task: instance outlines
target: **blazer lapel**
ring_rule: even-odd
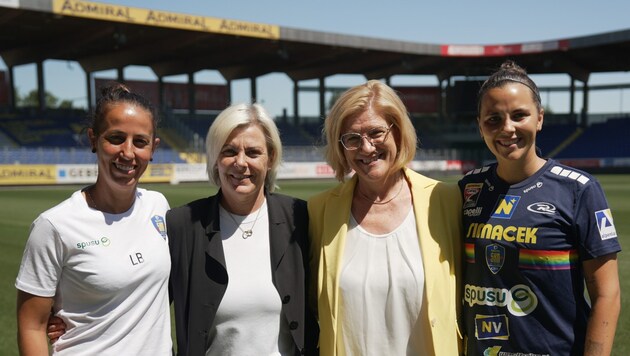
[[[219,204],[222,195],[220,190],[209,203],[207,214],[203,222],[203,224],[208,241],[206,248],[206,254],[211,258],[220,264],[224,271],[226,269],[225,265],[226,265],[222,242],[220,234]]]
[[[292,233],[289,225],[283,212],[283,208],[280,203],[273,194],[266,194],[267,205],[269,221],[269,232],[272,272],[276,271],[284,255],[292,237]],[[274,278],[275,280],[275,273],[273,273]]]
[[[196,285],[191,286],[191,290],[197,295],[190,296],[195,300],[195,304],[204,307],[196,309],[198,314],[194,317],[200,318],[205,325],[204,330],[211,330],[219,306],[227,288],[228,282],[228,276],[220,230],[219,211],[220,191],[210,202],[207,207],[207,212],[202,222],[202,226],[205,230],[205,253],[204,260],[198,261],[204,265],[194,265],[200,271],[191,271],[192,274],[203,273],[204,278]],[[205,341],[202,345],[207,346],[207,333]]]
[[[323,236],[329,238],[322,241],[323,247],[323,256],[320,262],[325,264],[326,276],[327,296],[328,294],[333,318],[333,325],[336,325],[336,321],[338,310],[338,301],[339,277],[341,269],[346,237],[348,229],[348,224],[351,212],[352,197],[357,178],[355,176],[344,184],[340,185],[331,195],[326,204],[323,221],[324,227],[323,232]]]
[[[439,286],[440,281],[435,278],[441,275],[438,270],[441,262],[439,260],[439,248],[436,248],[436,242],[432,237],[428,229],[429,223],[428,219],[429,215],[429,203],[431,192],[435,182],[427,180],[424,177],[417,175],[410,176],[410,172],[406,168],[405,173],[411,184],[414,214],[416,221],[418,240],[422,257],[425,277],[425,293],[431,301],[431,295],[434,289]]]

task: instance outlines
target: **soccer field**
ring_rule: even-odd
[[[38,214],[70,196],[80,186],[57,186],[53,187],[0,187],[0,326],[0,355],[12,356],[17,355],[15,306],[16,294],[14,283],[30,224]],[[617,231],[623,248],[630,248],[630,175],[598,175],[597,177],[605,190],[613,215]],[[618,324],[613,355],[626,355],[630,354],[630,317],[630,256],[624,251],[619,256],[619,266],[622,294],[622,313]],[[206,183],[190,183],[177,185],[158,184],[154,185],[144,184],[144,188],[162,191],[172,206],[177,206],[192,200],[214,194],[217,189]],[[306,199],[312,195],[334,185],[335,181],[305,180],[303,181],[279,181],[280,193],[286,194]],[[453,182],[459,177],[450,177],[443,179]]]

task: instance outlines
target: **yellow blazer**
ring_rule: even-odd
[[[461,250],[461,195],[457,185],[440,182],[421,175],[405,167],[404,172],[407,180],[410,184],[419,241],[425,272],[425,294],[424,303],[427,310],[428,319],[426,323],[424,338],[433,344],[434,355],[453,356],[461,353],[461,335],[458,325],[461,306],[460,291],[456,278],[459,274]],[[320,355],[333,356],[343,353],[344,346],[337,332],[339,309],[339,284],[353,193],[357,180],[355,175],[348,181],[313,197],[308,201],[311,274],[311,301],[316,300],[320,327]]]

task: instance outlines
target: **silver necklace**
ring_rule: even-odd
[[[234,217],[230,212],[226,210],[226,211],[238,228],[242,233],[242,237],[243,239],[247,239],[253,235],[253,229],[255,225],[258,220],[260,214],[263,209],[263,206],[261,206],[258,211],[255,218],[254,222],[250,228],[251,229],[245,230],[241,228],[241,224],[238,223]]]

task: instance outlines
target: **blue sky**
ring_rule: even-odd
[[[430,1],[416,0],[363,1],[325,0],[312,1],[292,0],[226,0],[220,1],[200,0],[167,1],[163,0],[103,0],[98,2],[205,16],[266,23],[295,28],[434,44],[506,44],[569,38],[620,30],[630,29],[630,0],[549,0],[545,1],[451,0]],[[78,63],[62,61],[46,61],[45,66],[46,89],[64,99],[72,99],[77,106],[85,106],[85,76]],[[292,114],[292,82],[283,74],[269,74],[258,79],[258,98],[273,115],[279,115],[284,107]],[[630,90],[593,93],[590,97],[590,112],[630,112],[630,94]],[[35,87],[35,65],[16,66],[15,78],[19,93],[26,93]],[[318,115],[317,96],[313,93],[300,94],[300,115]],[[625,73],[591,75],[589,84],[614,83],[630,83],[630,75]],[[433,85],[437,83],[434,77],[396,76],[392,78],[392,85]],[[543,100],[557,112],[567,111],[568,99],[562,94],[543,94]],[[233,81],[232,99],[236,102],[249,100],[249,80]],[[366,79],[360,76],[337,75],[326,79],[326,85],[345,86],[358,84]],[[156,78],[149,69],[141,67],[127,67],[124,75],[129,79],[151,80]],[[534,76],[539,86],[552,85],[568,85],[569,79],[567,75]],[[204,71],[196,74],[195,79],[203,83],[225,83],[215,71]],[[96,73],[97,77],[115,78],[114,71]],[[167,81],[185,81],[185,77],[167,77]],[[299,85],[317,85],[316,80]],[[581,98],[577,97],[576,104],[581,108]],[[0,69],[6,66],[0,60]]]

